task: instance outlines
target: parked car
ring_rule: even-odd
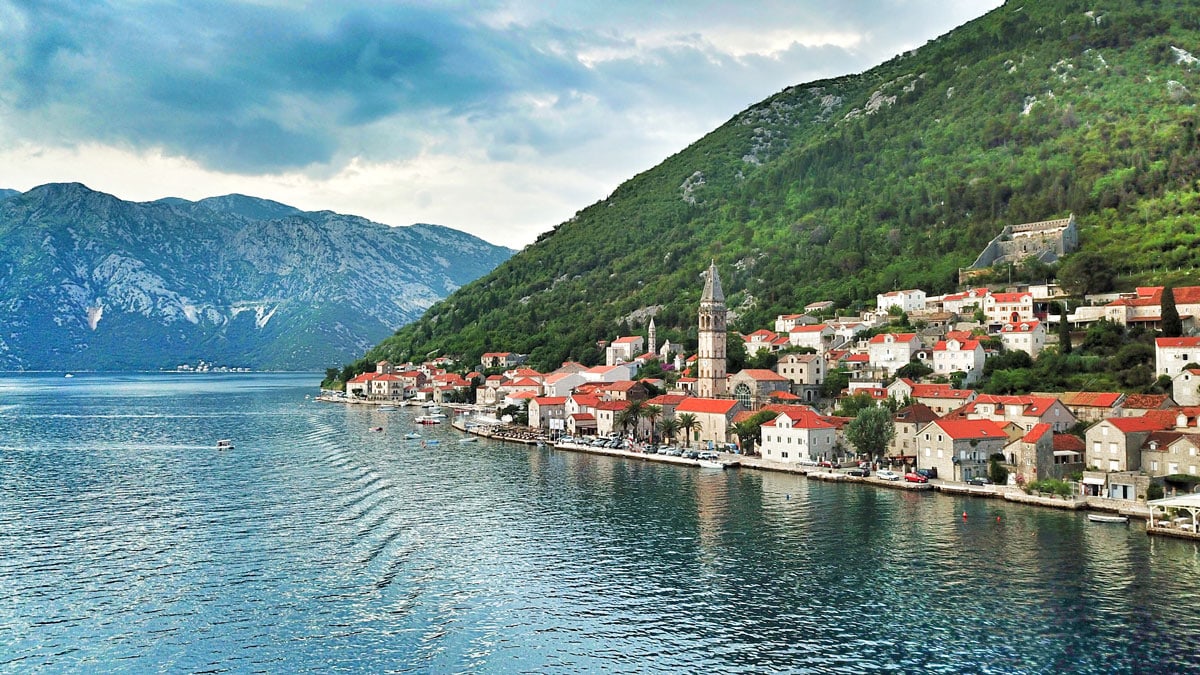
[[[921,483],[928,483],[928,478],[923,475],[919,473],[914,472],[910,472],[905,474],[904,478],[906,482]]]
[[[819,467],[829,468],[833,468],[835,464],[831,461],[827,460],[823,460],[818,463]]]
[[[914,472],[923,476],[928,479],[933,479],[937,478],[937,472],[936,468],[920,468]]]
[[[993,484],[991,480],[986,477],[982,476],[977,476],[967,480],[968,484],[978,486],[990,485]]]
[[[845,470],[845,474],[853,476],[866,477],[870,475],[870,470],[865,468],[859,467],[856,467]]]
[[[887,469],[883,469],[876,472],[876,477],[883,480],[892,481],[896,481],[900,480],[900,475],[893,471]]]

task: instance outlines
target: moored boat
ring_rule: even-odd
[[[697,462],[701,468],[714,469],[726,469],[726,464],[719,461],[707,459],[699,459]]]
[[[1105,523],[1128,523],[1128,516],[1120,515],[1106,515],[1090,513],[1087,516],[1088,520],[1092,522]]]
[[[423,415],[415,418],[413,421],[419,424],[440,424],[441,422],[437,417],[428,415]]]

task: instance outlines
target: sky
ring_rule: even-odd
[[[49,182],[79,182],[129,201],[147,201],[169,196],[195,200],[231,192],[272,199],[306,210],[333,210],[391,225],[438,223],[517,249],[612,192],[620,183],[684,148],[746,108],[789,86],[865,70],[995,8],[999,0],[657,0],[311,1],[0,0],[0,187],[24,191]]]

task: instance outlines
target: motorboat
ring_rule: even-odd
[[[724,463],[719,461],[708,459],[700,459],[696,461],[701,468],[712,469],[725,469],[727,465]]]
[[[1088,513],[1087,516],[1088,520],[1092,522],[1103,523],[1115,523],[1122,524],[1127,523],[1129,519],[1128,516],[1122,515],[1107,515]]]
[[[403,435],[403,439],[410,440],[420,439],[421,435],[417,433],[413,432],[408,432]]]
[[[217,441],[216,448],[219,450],[233,449],[234,447],[232,440],[228,439],[222,439]]]
[[[430,415],[422,415],[414,418],[414,422],[418,424],[440,424],[441,420],[434,416]]]
[[[458,442],[463,444],[477,442],[478,438],[474,436],[466,436],[468,437],[461,438]]]

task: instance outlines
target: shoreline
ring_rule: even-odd
[[[912,483],[902,480],[888,481],[873,477],[854,476],[814,466],[782,463],[733,453],[717,453],[723,469],[740,468],[762,471],[797,474],[813,480],[864,484],[874,487],[923,492],[933,492],[986,499],[1000,499],[1012,503],[1081,512],[1113,513],[1148,522],[1150,509],[1141,504],[1103,504],[1088,498],[1067,498],[1027,494],[1019,488],[1007,486],[977,486],[943,482],[937,479],[927,483]],[[622,449],[600,448],[574,443],[553,443],[537,430],[530,427],[500,427],[469,424],[460,414],[449,424],[456,430],[484,438],[532,446],[541,443],[550,448],[705,469],[698,460],[638,452]],[[1147,533],[1152,534],[1200,540],[1200,534],[1161,528],[1146,528]]]

